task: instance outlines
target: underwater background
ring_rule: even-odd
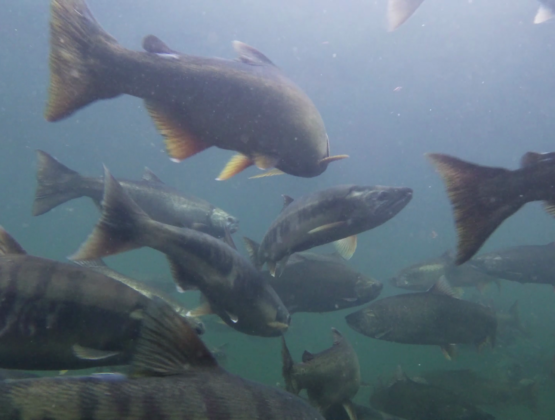
[[[101,25],[125,47],[139,50],[143,36],[154,33],[174,49],[187,54],[233,58],[232,40],[241,40],[263,52],[310,96],[322,114],[330,138],[331,154],[350,154],[350,159],[333,164],[319,177],[308,179],[285,176],[248,180],[258,170],[253,168],[223,183],[214,180],[233,152],[213,148],[177,165],[166,156],[162,140],[139,99],[128,96],[95,104],[58,123],[47,123],[43,117],[48,87],[48,0],[22,0],[3,5],[0,17],[0,222],[31,254],[62,261],[84,241],[100,215],[88,198],[71,201],[36,219],[30,215],[35,185],[36,149],[45,150],[73,169],[88,176],[101,176],[103,163],[119,178],[139,179],[146,165],[167,184],[213,203],[242,220],[235,240],[244,255],[241,235],[260,240],[282,207],[281,193],[294,197],[339,184],[406,186],[414,189],[414,199],[399,215],[380,227],[359,235],[357,252],[348,264],[385,284],[381,297],[402,293],[386,281],[403,267],[455,248],[456,236],[451,209],[442,181],[424,156],[427,152],[445,153],[484,165],[517,169],[521,155],[528,151],[553,151],[555,96],[555,23],[531,24],[537,5],[533,0],[426,0],[416,14],[395,33],[385,31],[386,1],[223,0],[119,0],[89,0],[88,4]],[[356,309],[324,314],[295,314],[286,339],[296,361],[304,349],[316,352],[331,346],[330,326],[338,328],[352,343],[360,358],[362,379],[370,386],[362,387],[354,401],[368,405],[368,396],[379,377],[391,375],[399,364],[411,375],[427,369],[469,367],[485,371],[499,369],[515,361],[523,365],[525,376],[537,379],[541,402],[536,416],[525,407],[487,410],[501,419],[555,419],[555,379],[549,375],[555,353],[555,294],[551,286],[503,282],[501,292],[491,286],[483,292],[502,311],[518,299],[522,320],[531,326],[532,337],[479,353],[473,348],[462,348],[456,360],[448,362],[437,347],[396,344],[367,338],[348,328],[343,317]],[[272,385],[281,384],[281,340],[246,336],[220,326],[209,321],[204,339],[212,348],[226,343],[228,371]],[[506,221],[485,244],[481,253],[502,247],[549,243],[555,239],[555,222],[534,202]],[[140,250],[105,259],[110,266],[138,279],[153,279],[165,285],[173,284],[163,255],[151,250]],[[192,308],[198,305],[198,294],[176,295]]]

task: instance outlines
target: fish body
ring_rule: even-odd
[[[458,266],[454,264],[455,257],[452,252],[448,251],[440,256],[412,265],[401,270],[393,277],[388,281],[394,286],[405,289],[416,291],[424,291],[429,289],[438,282],[443,275],[450,285],[455,288],[466,287],[475,287],[482,291],[489,284],[493,282],[499,286],[499,280],[480,271],[475,269],[470,262]]]
[[[428,155],[445,182],[448,195],[452,204],[458,235],[458,244],[456,264],[461,264],[469,260],[480,248],[494,231],[500,226],[502,222],[515,213],[526,203],[534,201],[543,201],[547,212],[555,216],[555,153],[541,153],[528,152],[521,158],[521,168],[516,170],[481,166],[446,155],[432,154]]]
[[[491,309],[472,302],[461,300],[432,290],[427,292],[404,294],[388,297],[373,302],[365,308],[346,316],[347,324],[356,331],[364,335],[378,339],[400,343],[411,344],[438,345],[451,356],[449,346],[453,344],[474,344],[479,346],[486,342],[495,343],[497,324],[495,313]]]
[[[280,278],[272,277],[270,273],[265,270],[264,275],[279,296],[290,313],[301,312],[328,312],[362,305],[378,297],[382,289],[381,283],[359,272],[348,266],[343,258],[336,254],[325,255],[306,252],[292,254]]]
[[[396,379],[389,385],[382,384],[376,388],[370,398],[371,405],[381,411],[410,420],[495,420],[494,416],[467,402],[456,394],[441,387],[415,381],[405,376]]]
[[[202,321],[198,318],[190,315],[190,311],[177,300],[168,294],[160,290],[153,285],[134,279],[116,271],[107,266],[102,260],[83,260],[81,261],[75,261],[76,264],[87,269],[95,271],[120,282],[135,290],[150,299],[159,298],[165,302],[177,313],[181,316],[186,318],[189,324],[200,334],[205,333],[205,327]]]
[[[152,220],[132,199],[106,169],[105,176],[105,192],[103,198],[102,216],[89,238],[71,258],[75,260],[90,260],[146,246],[166,254],[170,263],[174,278],[179,286],[185,290],[192,287],[198,288],[208,301],[211,311],[217,314],[231,327],[247,334],[267,336],[279,336],[288,327],[290,320],[289,313],[275,292],[254,266],[234,249],[217,239],[203,233],[191,229],[174,227]]]
[[[282,211],[267,231],[260,245],[247,239],[247,247],[256,265],[260,267],[266,262],[271,273],[275,273],[278,262],[281,272],[290,254],[297,252],[304,251],[314,247],[332,242],[355,238],[342,255],[349,259],[356,248],[356,234],[372,229],[384,223],[401,211],[412,198],[411,188],[397,187],[342,185],[312,193],[295,200],[288,198]]]
[[[527,283],[550,284],[555,286],[555,244],[551,243],[546,245],[533,245],[519,246],[506,248],[480,255],[472,259],[471,263],[476,269],[493,276],[521,283]]]
[[[62,377],[15,381],[0,384],[0,419],[39,420],[134,420],[153,419],[176,420],[188,419],[207,420],[243,420],[281,418],[305,420],[323,420],[318,412],[301,399],[282,390],[243,379],[227,372],[219,366],[211,354],[187,323],[160,300],[156,299],[148,306],[138,340],[131,376],[109,374],[84,377]]]
[[[189,195],[184,194],[162,182],[157,176],[147,169],[141,181],[134,181],[119,179],[118,181],[122,187],[145,212],[153,219],[166,224],[198,230],[219,238],[225,238],[227,229],[232,234],[238,229],[239,220],[221,209],[214,206],[205,200]],[[92,199],[99,209],[104,191],[104,180],[101,178],[85,177],[65,166],[45,152],[38,150],[37,188],[33,208],[33,215],[40,215],[69,200],[86,196]]]
[[[358,404],[352,403],[358,420],[405,420],[395,416],[393,416],[370,407],[365,406]],[[325,411],[324,416],[326,420],[349,420],[349,417],[344,408],[340,405],[334,405],[329,408]]]
[[[286,389],[297,395],[302,389],[306,389],[309,401],[323,412],[332,405],[339,404],[344,406],[349,416],[353,420],[351,413],[354,411],[350,401],[357,393],[360,385],[360,367],[356,353],[350,344],[336,329],[332,329],[333,339],[333,346],[317,354],[312,354],[307,351],[303,352],[302,363],[294,363],[290,353],[283,338],[282,356],[283,366],[282,370],[286,385]]]
[[[101,274],[75,266],[28,255],[12,246],[15,242],[3,229],[0,233],[3,252],[0,256],[0,312],[2,321],[0,327],[0,367],[12,369],[45,370],[75,369],[129,363],[136,338],[139,332],[141,312],[145,309],[149,299],[125,285]],[[88,349],[93,349],[98,356],[86,357],[79,355]]]
[[[47,120],[56,121],[68,116],[78,109],[99,99],[108,99],[124,94],[142,98],[159,131],[164,135],[168,152],[173,159],[182,160],[213,146],[223,149],[238,151],[240,155],[230,161],[231,171],[219,179],[225,179],[253,164],[263,169],[275,168],[294,176],[313,177],[323,173],[329,162],[342,157],[330,157],[328,137],[320,114],[311,100],[266,57],[255,49],[239,42],[233,44],[239,55],[238,60],[229,60],[185,55],[171,49],[156,37],[149,35],[143,41],[144,52],[125,49],[97,23],[83,0],[52,0],[51,5],[50,37],[51,41],[50,67],[51,77],[49,101],[46,111]]]
[[[514,383],[490,378],[470,369],[455,369],[453,370],[436,370],[424,372],[418,375],[431,385],[436,386],[456,394],[469,403],[473,405],[525,405],[535,412],[537,404],[536,384],[532,381],[528,382],[524,381]]]

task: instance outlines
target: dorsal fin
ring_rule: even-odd
[[[176,52],[170,48],[162,41],[157,37],[153,35],[148,35],[143,39],[143,43],[142,45],[144,50],[150,53],[163,54],[176,54]]]
[[[343,337],[341,333],[336,329],[332,327],[331,330],[332,330],[332,334],[333,344],[336,345],[340,343],[343,339]]]
[[[293,198],[287,195],[283,194],[282,193],[283,202],[283,206],[282,210],[289,206],[294,200]]]
[[[135,376],[166,376],[184,374],[192,367],[214,367],[219,366],[213,356],[188,323],[172,309],[169,305],[159,298],[155,297],[149,303],[144,315],[140,336],[137,342],[136,349],[132,365]]]
[[[22,255],[28,254],[21,246],[4,228],[0,226],[0,255],[13,255],[17,254]]]
[[[256,49],[242,42],[238,41],[233,41],[233,47],[238,55],[238,60],[246,64],[259,66],[268,65],[275,66],[273,62],[270,60],[262,53]]]
[[[445,295],[454,298],[459,298],[457,292],[451,287],[446,278],[443,274],[438,281],[427,291],[430,293],[441,295]]]
[[[163,181],[151,170],[147,167],[145,167],[142,179],[145,181],[151,182],[162,183],[163,185]]]
[[[305,363],[306,363],[314,359],[316,357],[312,353],[306,350],[305,350],[302,355],[302,362]]]

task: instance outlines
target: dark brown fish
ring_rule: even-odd
[[[200,198],[184,194],[165,184],[150,170],[146,169],[142,181],[117,180],[120,184],[139,206],[153,219],[166,224],[198,230],[219,238],[225,238],[227,233],[234,233],[238,228],[239,220],[221,209]],[[86,196],[92,199],[99,209],[104,190],[104,180],[100,178],[85,177],[65,166],[45,152],[38,150],[37,186],[33,208],[33,215],[38,216],[69,200]]]
[[[454,264],[455,257],[452,252],[448,251],[438,257],[432,258],[405,268],[401,270],[393,277],[389,280],[390,284],[400,288],[416,291],[425,291],[432,287],[444,275],[451,286],[455,288],[466,287],[475,287],[482,292],[491,282],[495,283],[499,289],[500,287],[499,279],[488,275],[479,270],[475,269],[470,262],[458,266]]]
[[[333,340],[333,347],[316,354],[312,354],[307,351],[303,352],[302,363],[295,364],[283,338],[282,355],[283,366],[282,370],[287,390],[297,395],[302,389],[306,389],[310,403],[323,412],[331,406],[338,404],[343,405],[351,420],[356,420],[356,414],[350,400],[357,394],[360,384],[360,368],[358,358],[356,353],[350,344],[336,329],[332,328]]]
[[[146,107],[165,140],[168,153],[174,160],[183,160],[212,146],[239,152],[228,164],[218,179],[226,179],[254,164],[262,169],[275,168],[294,176],[313,177],[323,173],[330,162],[347,156],[330,156],[329,141],[321,116],[311,100],[265,56],[255,49],[240,42],[233,42],[239,57],[236,61],[185,55],[172,50],[156,37],[149,35],[143,41],[144,52],[131,51],[120,46],[115,39],[105,32],[96,21],[83,0],[52,0],[51,5],[50,42],[50,68],[51,72],[49,102],[45,114],[48,121],[56,121],[99,99],[110,99],[124,93],[144,99]]]
[[[245,237],[247,249],[256,266],[261,267],[266,263],[271,274],[274,275],[278,264],[278,273],[282,272],[289,256],[294,253],[307,250],[320,245],[335,242],[338,252],[346,259],[350,258],[356,250],[356,235],[385,223],[403,209],[412,198],[411,188],[398,187],[343,185],[330,188],[307,195],[296,200],[284,195],[285,205],[282,211],[267,231],[260,245]]]
[[[159,299],[150,304],[146,311],[133,363],[134,373],[130,378],[120,375],[96,375],[85,377],[46,378],[16,381],[0,384],[0,418],[7,420],[192,420],[266,420],[270,419],[323,420],[319,413],[303,400],[282,390],[244,379],[229,373],[219,366],[209,351],[186,322]]]
[[[191,316],[190,311],[177,300],[171,296],[163,292],[151,284],[147,284],[122,274],[110,268],[101,260],[79,260],[73,262],[80,266],[95,271],[120,282],[132,288],[151,300],[155,297],[159,298],[168,304],[175,311],[180,315],[187,318],[187,320],[195,329],[201,335],[205,330],[203,322],[197,317]]]
[[[105,168],[105,191],[102,203],[102,217],[88,239],[71,259],[76,260],[86,260],[95,259],[147,246],[166,254],[170,263],[175,281],[183,289],[194,287],[198,288],[206,298],[211,310],[230,326],[237,330],[248,334],[264,336],[279,336],[287,329],[290,321],[290,315],[276,293],[253,265],[235,250],[221,241],[203,233],[191,229],[174,227],[152,220],[132,199]]]
[[[447,191],[452,204],[459,239],[456,264],[461,264],[469,260],[480,248],[494,231],[500,226],[502,222],[515,213],[526,203],[534,201],[544,201],[548,213],[555,216],[555,153],[538,153],[528,152],[522,157],[520,169],[512,170],[476,165],[447,155],[433,154],[428,155],[445,182]]]
[[[99,366],[129,364],[139,331],[142,315],[149,301],[147,297],[122,283],[98,273],[75,266],[28,255],[22,248],[5,230],[0,229],[0,367],[14,369],[45,370],[78,369]]]
[[[537,384],[533,381],[522,381],[514,383],[509,381],[490,378],[470,369],[456,369],[454,370],[436,370],[424,372],[418,375],[431,385],[436,386],[449,391],[457,395],[467,402],[473,405],[499,405],[503,406],[520,405],[524,405],[534,412],[537,410]]]
[[[347,324],[356,331],[362,334],[373,338],[405,344],[439,345],[448,359],[454,356],[454,344],[474,344],[480,346],[488,342],[494,345],[496,336],[497,320],[494,311],[481,305],[450,296],[444,281],[441,281],[428,292],[404,294],[387,297],[373,302],[367,307],[346,316]]]
[[[307,252],[292,254],[281,277],[277,278],[272,277],[269,272],[265,271],[265,276],[291,314],[297,312],[329,312],[362,305],[378,297],[382,289],[381,283],[355,270],[347,265],[344,259],[337,254],[324,255]]]
[[[370,398],[370,402],[373,407],[385,412],[410,420],[495,420],[494,416],[469,403],[456,394],[443,388],[416,381],[409,378],[401,371],[390,384],[380,384],[374,391]]]

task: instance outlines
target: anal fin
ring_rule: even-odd
[[[350,420],[357,420],[357,414],[354,406],[351,401],[346,401],[348,402],[343,403],[343,407],[345,410]]]
[[[550,200],[552,201],[544,201],[543,203],[545,211],[552,216],[555,217],[555,200]]]
[[[456,357],[457,349],[456,345],[454,344],[447,344],[441,346],[441,349],[445,358],[450,361],[454,359]]]
[[[282,175],[286,174],[284,172],[276,168],[274,168],[261,174],[256,175],[251,177],[248,178],[250,179],[255,179],[272,176]]]
[[[145,105],[157,128],[164,137],[167,153],[174,161],[182,161],[202,151],[211,146],[201,141],[186,128],[181,120],[176,116],[174,111],[154,101],[145,100]]]

